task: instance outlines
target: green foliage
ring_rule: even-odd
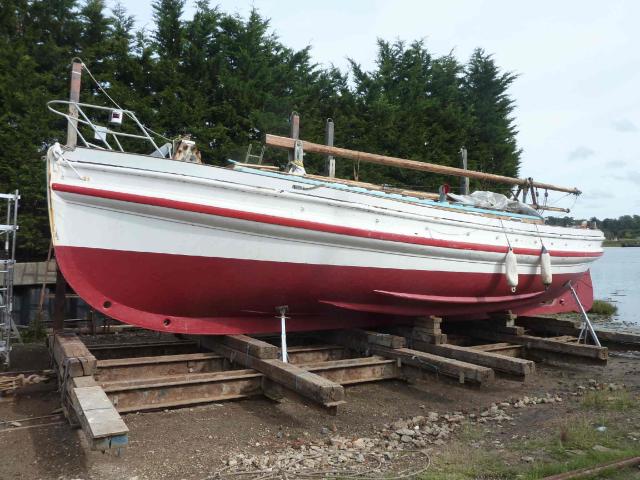
[[[64,140],[65,123],[45,109],[47,100],[67,98],[70,60],[80,56],[110,95],[124,107],[136,112],[142,122],[168,137],[189,132],[198,143],[206,163],[221,164],[251,143],[259,143],[267,132],[287,135],[289,114],[294,110],[302,114],[301,135],[310,141],[323,142],[325,120],[332,117],[336,126],[336,145],[458,167],[460,147],[468,147],[470,168],[506,175],[517,175],[520,157],[512,115],[514,104],[507,91],[516,76],[501,71],[489,54],[477,49],[465,65],[451,54],[435,58],[420,40],[413,43],[378,41],[376,67],[368,72],[352,61],[348,71],[320,67],[311,60],[310,47],[295,51],[283,44],[271,30],[269,22],[254,9],[246,18],[225,13],[205,0],[198,0],[192,18],[184,19],[185,0],[155,0],[152,5],[154,24],[149,30],[135,30],[133,19],[119,3],[108,12],[105,0],[4,0],[0,5],[0,175],[0,191],[21,190],[19,259],[37,260],[45,256],[49,242],[44,165],[41,159],[51,143]],[[340,161],[337,166],[338,176],[432,191],[450,178],[425,173]],[[80,98],[89,103],[107,104],[95,86],[85,75]],[[310,173],[321,173],[325,160],[310,154],[305,163]],[[267,158],[282,163],[287,159],[284,151],[267,151]],[[141,147],[126,143],[134,152]]]
[[[589,312],[594,314],[601,315],[611,316],[617,313],[618,309],[617,306],[609,302],[602,300],[594,300],[593,304]]]

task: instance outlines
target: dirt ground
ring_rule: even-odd
[[[51,414],[60,406],[56,391],[23,396],[0,404],[0,479],[125,479],[130,480],[219,478],[229,459],[239,454],[260,455],[277,452],[292,446],[319,444],[337,436],[353,439],[377,437],[387,424],[431,412],[459,412],[478,415],[492,405],[525,397],[541,397],[549,394],[561,396],[565,401],[532,405],[520,409],[506,408],[512,421],[486,424],[465,423],[441,445],[432,445],[421,455],[390,461],[384,474],[391,475],[409,467],[429,467],[418,478],[430,479],[485,478],[541,478],[546,463],[558,470],[559,461],[572,455],[580,456],[596,447],[603,447],[605,458],[613,458],[629,452],[640,454],[640,353],[610,352],[611,358],[607,367],[579,366],[554,367],[537,364],[537,375],[525,383],[498,377],[490,386],[469,387],[441,378],[415,384],[392,381],[347,387],[347,404],[341,407],[337,416],[330,416],[309,405],[289,400],[278,403],[259,398],[164,411],[123,415],[130,430],[130,444],[119,456],[114,452],[101,453],[88,450],[80,433],[54,417],[51,425],[32,428],[8,428],[6,421]],[[600,382],[614,385],[621,390],[612,393],[591,391],[589,386]],[[635,470],[616,478],[640,478],[640,470]],[[600,438],[596,428],[606,424],[609,430]],[[237,478],[260,478],[260,475],[238,475]],[[561,442],[562,456],[556,450]]]

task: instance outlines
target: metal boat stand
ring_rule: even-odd
[[[587,342],[587,331],[589,332],[595,344],[599,347],[601,347],[601,344],[596,333],[584,308],[577,294],[570,281],[567,284],[576,302],[579,307],[581,314],[583,318],[583,322],[578,338],[578,343],[582,342],[586,344]]]
[[[288,305],[280,306],[275,308],[278,311],[281,322],[281,359],[283,363],[288,363],[287,343],[286,324],[287,317],[286,314],[288,311]]]

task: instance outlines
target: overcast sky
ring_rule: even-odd
[[[453,50],[460,60],[467,60],[474,48],[481,47],[494,54],[499,67],[520,74],[510,92],[517,104],[515,115],[519,131],[518,142],[523,151],[521,174],[542,181],[580,188],[585,193],[574,203],[573,197],[561,199],[556,205],[573,207],[572,215],[604,218],[640,212],[640,1],[556,1],[516,2],[512,1],[326,0],[312,2],[283,0],[211,0],[224,11],[245,16],[253,5],[271,21],[271,25],[285,45],[298,49],[311,45],[313,58],[318,63],[346,69],[348,56],[367,68],[374,66],[377,38],[411,40],[423,38],[430,52],[441,55]],[[150,3],[133,0],[121,0],[140,26],[152,28]],[[194,1],[188,0],[187,18],[192,15]],[[339,145],[339,125],[336,125],[336,145]]]

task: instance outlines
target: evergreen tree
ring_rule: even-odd
[[[368,72],[352,61],[347,71],[320,67],[311,60],[311,47],[295,50],[285,46],[271,29],[269,21],[253,9],[246,18],[222,12],[204,0],[197,0],[194,16],[184,19],[185,0],[157,0],[152,4],[154,25],[150,32],[135,29],[133,19],[119,3],[108,13],[104,0],[6,0],[0,3],[0,168],[0,191],[21,190],[19,259],[36,260],[45,256],[49,242],[45,170],[42,157],[52,143],[65,140],[65,120],[46,111],[46,101],[68,97],[70,59],[79,56],[86,62],[102,88],[124,108],[135,111],[141,121],[169,138],[189,132],[197,142],[207,163],[224,164],[229,157],[242,160],[248,144],[261,142],[265,133],[288,134],[290,111],[301,112],[301,138],[323,143],[325,119],[332,118],[336,126],[335,145],[458,167],[458,149],[464,145],[469,149],[470,167],[506,175],[517,175],[520,158],[513,118],[514,104],[507,91],[516,76],[501,72],[491,56],[478,49],[464,67],[453,55],[433,56],[421,41],[411,43],[378,41],[376,66]],[[337,160],[337,176],[412,188],[433,190],[443,182],[458,183],[454,179],[432,174]],[[111,104],[92,80],[84,74],[80,100],[101,105]],[[325,159],[309,154],[305,161],[309,173],[322,173]],[[287,160],[285,151],[269,150],[266,157],[282,164]],[[129,140],[127,149],[149,154],[148,146]],[[610,222],[612,231],[622,231],[621,223]],[[124,131],[134,127],[125,121]]]
[[[510,176],[518,176],[521,151],[517,146],[516,137],[517,132],[512,114],[515,107],[514,101],[508,94],[508,88],[518,76],[508,72],[501,72],[491,55],[487,54],[481,49],[476,49],[466,67],[466,73],[464,82],[465,102],[469,109],[472,117],[469,140],[466,146],[469,150],[469,168]]]

